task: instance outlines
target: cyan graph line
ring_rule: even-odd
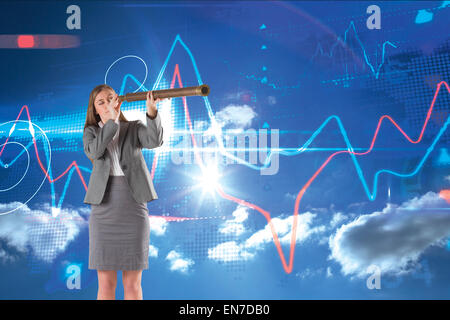
[[[379,64],[377,68],[373,66],[370,62],[367,54],[364,45],[360,39],[357,32],[353,21],[351,21],[349,26],[346,30],[344,34],[344,43],[348,42],[347,41],[347,35],[350,29],[353,29],[356,38],[362,50],[365,62],[369,67],[374,75],[376,79],[378,79],[381,67],[382,67],[385,61],[385,56],[386,46],[389,45],[397,49],[396,45],[389,41],[385,41],[382,46],[382,60],[380,64]],[[333,44],[330,50],[330,55],[324,54],[323,50],[320,44],[319,45],[321,55],[326,55],[332,58],[334,49],[340,42],[341,37],[338,37],[337,41]],[[311,59],[312,60],[317,54],[317,49],[316,52]],[[347,68],[347,63],[346,66]]]
[[[8,164],[8,166],[10,166],[12,165],[26,152],[25,149],[21,149],[23,150],[14,158]],[[29,148],[33,145],[33,141],[31,141],[26,145],[26,149],[29,150]],[[0,163],[2,167],[5,167],[5,165],[1,159],[0,157]]]
[[[372,200],[376,198],[376,188],[379,174],[383,172],[389,173],[399,177],[410,177],[416,174],[420,169],[432,151],[449,124],[450,116],[444,125],[441,129],[415,170],[410,173],[400,173],[383,169],[376,172],[373,187],[373,195],[369,190],[368,186],[356,157],[352,152],[354,150],[348,138],[347,133],[339,117],[335,115],[328,117],[323,123],[312,135],[301,148],[294,151],[281,149],[274,150],[270,150],[263,166],[257,166],[247,162],[227,152],[224,146],[221,136],[217,131],[222,131],[217,125],[207,96],[203,96],[209,117],[212,124],[216,124],[218,130],[214,132],[221,153],[250,168],[256,170],[268,167],[272,153],[275,152],[289,156],[300,154],[309,146],[328,123],[333,119],[337,121],[340,131],[344,138],[345,143],[357,170],[358,176],[362,183],[367,196]],[[158,87],[174,49],[177,41],[184,47],[192,62],[199,85],[203,84],[196,62],[190,50],[181,39],[179,35],[177,35],[168,55],[159,73],[152,90]],[[60,207],[64,199],[74,168],[71,168],[69,172],[58,207]],[[123,94],[123,92],[127,76],[140,85],[139,81],[133,75],[129,74],[123,79],[120,94]],[[52,183],[52,203],[55,204],[54,195],[54,187]],[[92,171],[84,167],[78,167],[82,170],[89,172]],[[147,87],[143,86],[143,91],[148,91]],[[45,153],[48,161],[48,152]],[[51,168],[48,173],[51,175]]]
[[[346,148],[350,153],[352,160],[354,164],[359,178],[369,199],[373,201],[376,197],[377,191],[378,176],[384,172],[400,177],[410,177],[415,175],[419,171],[439,140],[442,135],[445,131],[450,121],[450,116],[439,132],[416,168],[411,173],[401,173],[385,169],[377,171],[374,178],[373,187],[373,192],[371,192],[365,179],[358,161],[353,153],[355,150],[350,142],[346,131],[339,116],[331,114],[311,136],[305,143],[303,146],[294,151],[281,148],[274,150],[271,149],[264,163],[262,166],[258,166],[236,157],[232,156],[238,162],[256,171],[269,166],[272,153],[277,153],[288,156],[297,155],[307,150],[308,147],[332,119],[335,119],[338,125],[345,142]],[[199,84],[203,84],[195,61],[195,60],[189,49],[177,35],[176,40],[179,40],[185,48],[191,58],[198,80]],[[170,57],[174,48],[175,42],[174,43],[159,74],[153,89],[157,87],[166,67]],[[221,137],[216,134],[216,139],[219,144],[219,151],[226,156],[232,155],[226,151]],[[203,97],[206,103],[207,110],[210,117],[211,123],[215,122],[213,113],[207,97]],[[141,85],[137,79],[133,76],[129,75],[138,85]]]

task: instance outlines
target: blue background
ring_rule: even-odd
[[[80,2],[81,30],[67,30],[66,23],[68,2],[0,3],[1,34],[68,34],[80,37],[80,47],[55,49],[0,49],[2,92],[0,123],[0,186],[0,299],[96,299],[97,271],[88,269],[88,222],[90,206],[82,203],[92,167],[83,151],[82,136],[90,90],[104,82],[107,70],[113,64],[105,81],[121,94],[142,90],[169,89],[176,70],[175,87],[208,84],[212,90],[208,97],[173,98],[170,103],[160,104],[165,131],[164,150],[142,150],[150,171],[156,154],[158,159],[153,182],[160,198],[147,204],[156,231],[151,228],[150,244],[158,250],[143,273],[142,284],[144,299],[386,299],[449,298],[449,204],[437,195],[450,186],[450,167],[448,123],[449,93],[442,81],[449,84],[449,11],[448,1],[298,2],[204,2]],[[238,163],[219,165],[220,185],[226,194],[261,208],[281,222],[274,228],[290,239],[291,230],[283,229],[294,213],[296,195],[333,152],[347,149],[349,141],[356,153],[368,150],[381,116],[389,115],[413,141],[418,139],[437,88],[441,88],[420,143],[410,144],[388,119],[383,120],[373,151],[358,158],[360,172],[348,153],[334,157],[306,190],[298,211],[306,225],[304,241],[296,242],[292,270],[283,267],[282,259],[289,265],[290,243],[282,242],[283,258],[269,236],[268,222],[261,212],[196,184],[202,175],[199,164],[175,164],[171,158],[180,146],[170,132],[190,133],[185,106],[202,136],[214,117],[222,126],[224,137],[234,129],[279,132],[278,170],[269,176],[260,174],[261,161],[253,165]],[[331,239],[360,217],[382,211],[391,204],[412,211],[397,222],[394,211],[374,235],[375,239],[392,239],[392,246],[366,247],[363,241],[349,237],[340,243],[342,249],[359,248],[355,255],[342,251],[343,256],[332,255]],[[368,289],[363,268],[376,255],[375,264],[391,254],[396,264],[382,267],[381,289]],[[381,8],[381,29],[368,30],[366,8],[373,3]],[[122,104],[122,110],[129,121],[144,116],[145,102]],[[66,286],[68,265],[79,266],[81,289],[70,289]],[[415,247],[416,230],[433,230],[431,221],[443,227],[440,233],[421,234],[428,245]],[[262,237],[247,259],[242,244],[256,234]],[[30,135],[28,119],[36,126],[36,145]],[[389,235],[398,222],[402,227],[401,237]],[[39,165],[35,147],[44,168],[49,168],[50,183]],[[214,255],[214,249],[227,241],[229,248]],[[123,298],[123,288],[119,277],[117,299]],[[13,135],[8,135],[20,112],[19,121]],[[146,81],[144,63],[130,55],[140,57],[149,69]],[[309,140],[306,152],[297,152]],[[361,267],[352,270],[350,259]],[[380,251],[398,246],[397,252]],[[384,168],[396,174],[377,173]],[[430,191],[430,202],[421,206]],[[413,206],[404,205],[416,197]]]

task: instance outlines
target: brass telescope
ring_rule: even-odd
[[[154,100],[159,99],[178,97],[187,96],[207,96],[210,91],[209,85],[203,84],[203,85],[190,87],[159,90],[153,90],[152,93]],[[145,101],[147,98],[147,93],[150,91],[145,91],[143,92],[129,93],[125,95],[119,96],[118,95],[119,101],[125,101],[129,102],[136,101]]]

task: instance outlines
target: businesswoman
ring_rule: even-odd
[[[90,94],[85,127],[83,133],[84,152],[93,164],[93,168],[84,202],[92,205],[89,220],[89,269],[98,269],[98,292],[97,299],[115,299],[115,292],[117,281],[117,271],[122,270],[124,293],[124,299],[142,299],[141,277],[143,269],[148,269],[149,243],[149,223],[147,202],[158,199],[151,177],[141,150],[143,148],[153,149],[163,145],[163,130],[156,104],[162,99],[154,99],[151,91],[147,94],[146,105],[146,125],[140,120],[128,121],[120,110],[121,104],[115,91],[109,85],[103,84],[95,87]]]

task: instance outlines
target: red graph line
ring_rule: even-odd
[[[358,153],[349,150],[336,152],[330,155],[302,188],[297,195],[295,203],[293,228],[291,238],[289,260],[289,265],[287,265],[286,259],[282,250],[277,233],[271,221],[270,213],[256,205],[238,198],[232,196],[224,192],[220,185],[217,188],[218,193],[224,198],[253,209],[259,212],[265,217],[269,224],[277,250],[280,256],[283,267],[286,273],[292,273],[295,248],[298,212],[301,199],[308,188],[318,175],[334,156],[343,153],[352,153],[356,155],[364,155],[371,152],[377,137],[381,123],[385,118],[391,121],[395,126],[405,137],[410,143],[417,143],[421,141],[426,127],[432,112],[434,105],[442,84],[444,84],[450,94],[449,85],[443,81],[438,84],[433,100],[429,109],[421,132],[417,140],[413,141],[390,116],[384,115],[379,119],[377,127],[370,146],[366,152]],[[87,191],[86,184],[75,160],[70,165],[60,176],[53,180],[49,177],[40,160],[35,140],[33,136],[33,141],[37,158],[40,166],[51,184],[66,174],[72,166],[75,166],[81,180]],[[173,76],[170,87],[173,88],[175,83],[175,79],[178,78],[179,87],[183,87],[177,63]],[[193,129],[185,97],[182,97],[183,104],[185,113],[191,132]],[[186,217],[171,217],[159,216],[170,221],[177,220],[186,220],[191,219]],[[152,165],[152,179],[157,166],[157,153],[155,153]],[[16,121],[16,123],[25,108],[27,112],[28,119],[31,120],[27,106],[25,104],[20,111]],[[199,164],[203,164],[201,158],[196,152],[194,154]],[[196,148],[196,142],[192,133],[191,135],[192,143]],[[0,157],[6,145],[6,142],[0,153]]]
[[[35,139],[34,140],[34,135],[32,135],[34,148],[35,152],[39,165],[41,169],[44,173],[49,183],[53,183],[60,179],[68,173],[72,166],[74,166],[82,183],[83,183],[86,192],[88,188],[81,172],[78,166],[76,161],[74,161],[55,179],[52,180],[41,161],[37,147],[37,143]],[[176,221],[191,220],[195,220],[198,218],[182,217],[178,217],[170,216],[172,217],[163,216],[159,216],[153,215],[150,217],[159,217],[163,218],[167,221]],[[26,110],[27,118],[31,123],[31,118],[28,107],[26,104],[21,109],[13,125],[15,126],[21,115],[24,109]],[[155,153],[152,168],[152,180],[153,178],[157,163],[157,153]],[[0,152],[0,158],[6,146],[9,139],[9,136],[8,136]],[[175,69],[178,70],[178,64]]]
[[[290,246],[289,265],[287,265],[285,257],[279,241],[277,233],[271,221],[270,213],[253,204],[226,194],[220,186],[217,188],[220,195],[225,198],[258,211],[265,217],[269,224],[274,240],[278,252],[284,269],[286,273],[292,272],[296,238],[297,234],[297,220],[300,202],[305,192],[318,175],[334,156],[343,153],[352,153],[356,155],[364,155],[372,151],[381,123],[385,118],[389,119],[406,138],[409,142],[414,143],[420,142],[432,112],[434,105],[442,84],[444,83],[449,93],[450,93],[449,85],[443,81],[438,84],[435,93],[421,132],[417,140],[413,141],[398,125],[389,115],[383,115],[379,120],[378,125],[369,148],[366,152],[360,153],[349,151],[339,151],[330,155],[326,160],[301,189],[297,195],[295,203],[293,227]],[[448,195],[448,192],[443,194]]]
[[[32,135],[34,148],[36,155],[37,159],[42,171],[44,172],[46,177],[49,181],[49,183],[52,183],[56,181],[62,177],[69,171],[72,166],[75,166],[78,173],[82,182],[84,185],[87,191],[87,187],[85,182],[76,162],[77,161],[73,161],[62,174],[58,177],[52,180],[45,169],[44,166],[41,161],[37,148],[37,144],[33,136]],[[27,114],[28,120],[29,121],[31,121],[31,117],[29,113],[28,105],[24,105],[21,109],[13,125],[14,127],[20,117],[23,110],[25,109]],[[0,152],[0,158],[6,146],[9,139],[9,136],[8,136],[2,149]]]

